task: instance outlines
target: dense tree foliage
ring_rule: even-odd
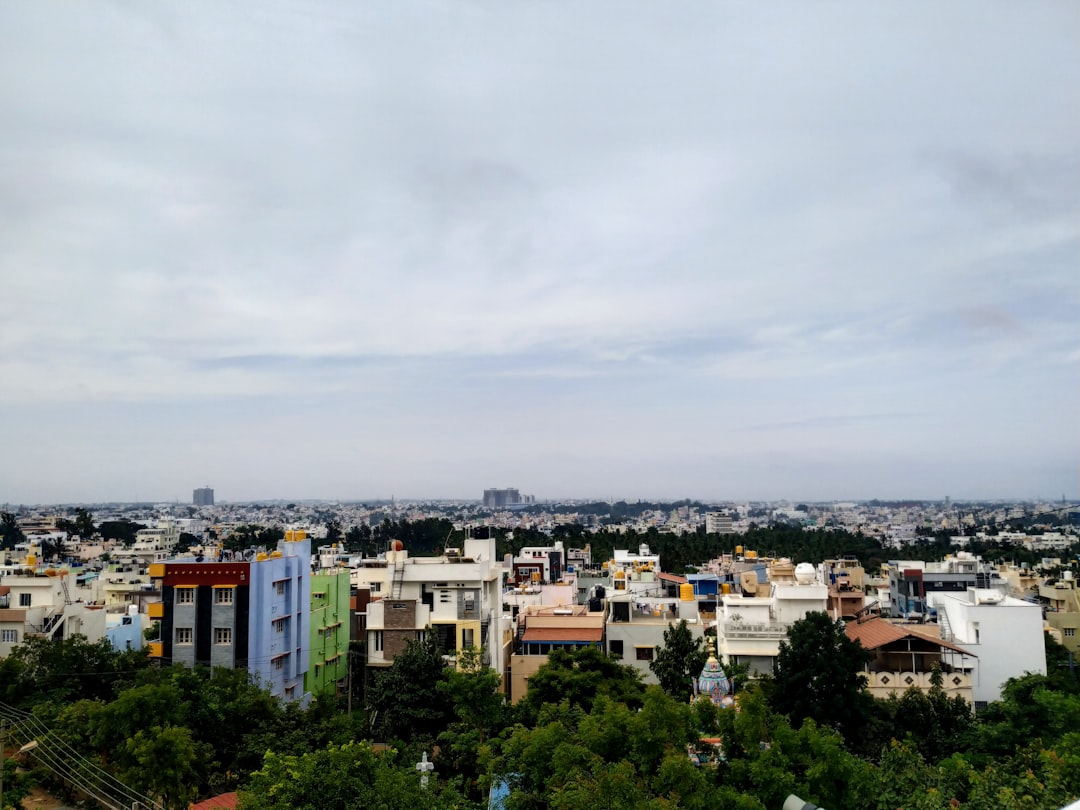
[[[264,526],[256,524],[245,524],[235,528],[221,541],[223,549],[240,552],[259,547],[271,549],[276,547],[279,541],[284,540],[285,532],[281,526]]]
[[[24,533],[18,523],[17,516],[13,513],[6,511],[0,512],[0,550],[9,549],[13,549],[16,544],[24,542],[26,538]]]
[[[839,627],[814,615],[791,629],[775,679],[749,683],[737,694],[737,710],[643,686],[636,671],[592,648],[553,653],[530,680],[530,693],[516,706],[507,706],[499,693],[500,676],[483,666],[478,651],[461,651],[456,669],[446,666],[431,635],[414,643],[368,685],[371,713],[350,717],[334,699],[318,699],[309,707],[280,703],[238,671],[154,667],[142,653],[122,653],[79,639],[57,642],[33,639],[0,664],[0,701],[33,714],[48,732],[38,737],[44,745],[61,740],[167,807],[183,808],[192,799],[240,788],[242,808],[446,807],[481,808],[492,783],[509,782],[508,808],[570,810],[583,807],[713,810],[772,810],[791,792],[823,806],[871,808],[1058,808],[1080,796],[1080,690],[1069,669],[1013,679],[999,700],[975,717],[965,702],[948,698],[938,685],[926,694],[913,690],[887,701],[873,701],[852,679],[862,665],[864,651],[843,644]],[[426,751],[436,767],[424,791],[414,765]],[[672,626],[666,649],[676,648],[677,626]],[[837,705],[842,693],[857,711]],[[820,715],[813,700],[827,704]]]
[[[871,710],[871,700],[865,691],[864,665],[870,660],[870,655],[859,643],[848,638],[842,621],[834,621],[824,612],[812,612],[791,626],[786,640],[781,642],[775,665],[772,704],[777,711],[788,716],[793,724],[800,725],[804,719],[812,719],[820,726],[828,726],[840,732],[850,741],[855,740]]]
[[[103,521],[96,529],[103,541],[118,541],[128,547],[135,542],[137,531],[147,527],[143,524],[126,519]]]
[[[693,679],[700,674],[708,658],[703,639],[693,637],[686,619],[670,625],[664,632],[664,645],[656,647],[654,657],[650,664],[650,669],[657,678],[662,689],[674,698],[685,701],[690,699],[693,689]]]
[[[379,808],[383,810],[413,810],[418,807],[438,810],[468,806],[453,785],[433,780],[427,789],[422,788],[414,767],[394,756],[394,752],[378,753],[366,742],[349,742],[339,746],[334,745],[299,755],[282,755],[268,750],[262,767],[253,774],[248,784],[240,793],[239,810],[352,810],[356,808]]]
[[[516,707],[520,721],[530,725],[534,723],[544,707],[564,703],[588,712],[599,697],[611,698],[631,708],[640,708],[644,687],[636,670],[620,663],[592,646],[570,651],[558,649],[549,654],[548,663],[529,679],[529,691]]]

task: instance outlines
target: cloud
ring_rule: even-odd
[[[0,474],[0,498],[69,498],[110,487],[71,473],[39,450],[61,423],[96,427],[86,453],[116,453],[115,480],[153,444],[121,433],[133,407],[145,414],[148,436],[197,435],[204,412],[223,425],[203,451],[161,475],[163,491],[227,468],[236,493],[273,485],[271,445],[288,441],[294,454],[324,453],[327,478],[305,494],[331,494],[335,472],[355,490],[442,491],[437,475],[409,480],[418,467],[452,468],[450,490],[504,469],[597,495],[618,485],[641,493],[675,479],[691,484],[672,455],[760,470],[749,477],[704,476],[719,496],[730,482],[777,491],[755,454],[786,446],[793,480],[841,432],[838,458],[893,447],[899,460],[881,483],[904,497],[923,480],[896,442],[938,459],[950,424],[970,425],[971,473],[994,461],[979,436],[1017,433],[1030,445],[1010,456],[1016,492],[1049,477],[1039,459],[1080,450],[1074,418],[1078,395],[1059,369],[1076,352],[1080,203],[1075,95],[1080,78],[1073,7],[1050,4],[1020,9],[963,3],[927,12],[850,3],[824,10],[678,6],[519,4],[306,5],[280,0],[259,5],[88,3],[59,16],[34,3],[0,9],[0,96],[0,380],[0,435],[21,474]],[[361,477],[334,454],[338,444],[374,449]],[[567,477],[560,461],[587,446],[592,472]],[[1015,392],[975,408],[960,392]],[[395,446],[415,461],[395,463]]]

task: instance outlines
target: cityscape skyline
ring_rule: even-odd
[[[256,7],[84,4],[57,15],[43,3],[0,7],[0,224],[0,502],[37,504],[183,500],[205,479],[228,501],[413,497],[470,499],[505,480],[540,498],[799,500],[1076,498],[1080,489],[1080,185],[1080,53],[1076,4],[806,7],[507,4],[359,6],[339,0],[318,8],[277,0]]]

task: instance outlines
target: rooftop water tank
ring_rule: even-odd
[[[816,573],[813,565],[806,562],[798,564],[795,568],[795,579],[800,585],[811,584],[815,582],[816,578]]]

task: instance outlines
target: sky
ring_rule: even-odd
[[[864,499],[873,498],[1077,498],[1080,452],[1080,3],[1062,2],[534,2],[523,0],[260,2],[38,2],[0,4],[0,504],[190,499],[194,486],[213,485],[219,502],[280,498],[479,498],[486,487],[515,487],[538,498]]]

